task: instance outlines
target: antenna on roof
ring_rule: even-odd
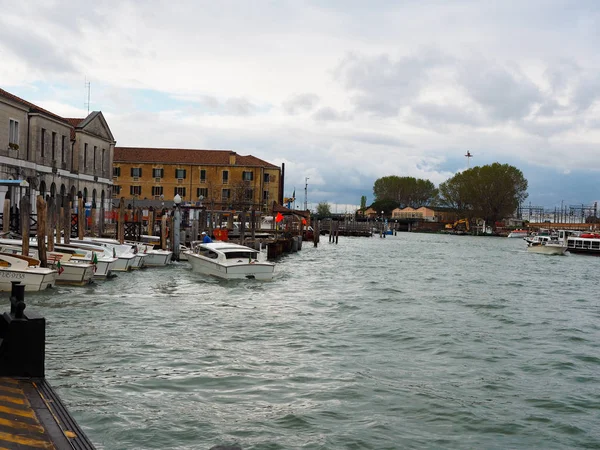
[[[87,102],[83,104],[87,106],[87,113],[89,116],[90,108],[90,96],[91,86],[91,82],[87,81],[87,77],[85,80],[85,87],[87,90]]]
[[[465,157],[467,157],[468,163],[468,168],[470,168],[470,158],[474,157],[473,156],[470,152],[471,151],[467,151],[467,154],[466,152]]]

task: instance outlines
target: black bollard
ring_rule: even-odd
[[[26,307],[24,300],[25,285],[20,284],[20,282],[16,281],[12,281],[10,303],[11,301],[11,316],[16,319],[24,319],[24,311]]]
[[[0,318],[0,376],[33,377],[43,378],[45,374],[45,319],[32,312],[25,313],[24,291],[26,286],[13,282],[10,300],[11,304],[10,313],[4,313]]]

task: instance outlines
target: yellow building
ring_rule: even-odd
[[[282,169],[277,166],[250,155],[243,156],[229,150],[204,150],[124,147],[115,147],[113,167],[113,198],[123,197],[127,200],[172,200],[178,193],[184,202],[201,202],[216,209],[235,209],[250,208],[265,211],[275,202],[282,203]]]

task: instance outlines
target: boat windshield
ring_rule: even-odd
[[[225,255],[227,259],[245,258],[246,259],[257,259],[257,254],[256,252],[246,251],[235,251],[231,252],[226,252]]]

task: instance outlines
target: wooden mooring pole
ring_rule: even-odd
[[[30,221],[31,207],[28,194],[22,197],[20,204],[21,208],[21,224],[22,246],[22,255],[29,256]]]
[[[40,261],[40,266],[45,268],[47,265],[46,240],[47,207],[46,201],[44,199],[42,195],[38,195],[36,200],[37,218],[37,236],[38,258]]]
[[[3,226],[2,231],[7,234],[10,230],[10,199],[5,199],[4,201],[3,216]]]
[[[85,217],[83,199],[81,192],[78,195],[78,238],[79,240],[83,240],[86,223],[85,222]]]
[[[54,237],[55,215],[55,197],[49,197],[47,202],[45,202],[47,224],[47,228],[48,232],[47,246],[48,251],[54,251]],[[40,213],[38,209],[38,218]],[[38,240],[39,238],[39,232],[38,234]]]
[[[65,245],[70,243],[71,230],[72,224],[71,214],[72,208],[72,203],[69,196],[64,195],[63,200],[63,237]]]

